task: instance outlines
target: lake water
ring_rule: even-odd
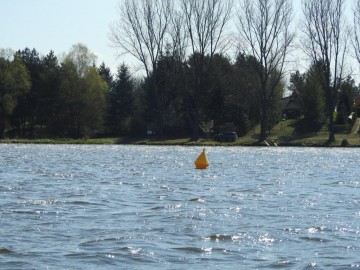
[[[0,269],[223,269],[343,269],[360,268],[360,153],[359,149],[291,148],[206,147],[210,165],[207,170],[195,170],[193,162],[203,148],[197,147],[174,147],[103,145],[99,146],[49,145],[10,145],[2,144],[0,151]]]

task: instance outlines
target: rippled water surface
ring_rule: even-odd
[[[8,145],[2,144],[0,150],[0,269],[7,269],[282,269],[341,269],[360,268],[360,188],[359,149],[347,149],[208,147],[207,151],[210,167],[206,170],[195,170],[193,162],[202,149],[198,147],[109,146]]]

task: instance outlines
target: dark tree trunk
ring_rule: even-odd
[[[3,116],[0,116],[0,139],[4,138],[5,132],[5,121]]]
[[[328,144],[329,144],[335,141],[334,123],[334,118],[333,114],[334,108],[332,105],[330,105],[331,109],[330,107],[329,114],[329,127],[328,125],[329,133]],[[332,104],[333,104],[333,101],[328,102]]]
[[[265,104],[263,104],[261,110],[261,117],[260,122],[261,120],[260,127],[260,134],[259,141],[261,142],[267,139],[267,126],[268,122],[267,115],[267,109]]]

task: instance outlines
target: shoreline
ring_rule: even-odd
[[[345,148],[355,148],[360,147],[360,137],[353,138],[343,138],[346,136],[337,136],[336,141],[330,144],[322,137],[318,138],[314,137],[310,138],[294,138],[290,141],[288,137],[286,141],[270,139],[268,141],[259,143],[256,139],[251,139],[244,137],[239,138],[234,142],[219,142],[209,139],[201,139],[194,141],[189,138],[166,139],[162,140],[151,138],[106,138],[84,139],[1,139],[0,144],[51,144],[55,145],[59,144],[86,145],[142,145],[165,146],[216,146],[239,147],[325,147],[336,148],[340,147]],[[347,145],[342,145],[344,140],[346,140]]]
[[[69,138],[53,138],[31,139],[23,139],[19,138],[11,139],[0,139],[0,143],[15,144],[65,144],[114,145],[139,145],[190,146],[207,146],[258,147],[344,147],[353,148],[360,147],[360,135],[358,131],[360,127],[360,119],[357,119],[356,124],[352,127],[351,132],[339,132],[335,134],[335,142],[328,144],[328,133],[326,128],[307,133],[297,134],[294,127],[296,120],[287,120],[281,121],[273,127],[271,131],[268,135],[266,141],[259,143],[260,126],[257,126],[247,134],[238,138],[235,142],[218,142],[209,137],[201,138],[195,141],[188,137],[174,137],[163,139],[158,138],[155,136],[151,137],[147,136],[131,137],[126,136],[122,137],[110,137],[88,138],[73,139]]]

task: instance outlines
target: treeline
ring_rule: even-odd
[[[299,130],[314,129],[326,125],[329,132],[329,142],[335,140],[335,125],[345,119],[352,109],[358,90],[352,78],[348,76],[347,58],[354,54],[360,64],[360,0],[355,0],[353,27],[345,20],[345,0],[302,0],[302,16],[297,31],[293,25],[292,0],[285,0],[124,0],[119,5],[119,20],[111,27],[110,38],[113,46],[119,49],[119,54],[128,53],[140,62],[145,73],[144,78],[133,78],[126,64],[120,65],[115,75],[103,63],[98,68],[95,64],[95,57],[85,46],[78,44],[59,60],[52,52],[41,58],[35,50],[26,49],[0,59],[0,136],[14,136],[45,137],[132,136],[155,135],[159,137],[178,136],[189,136],[195,139],[218,131],[233,130],[242,136],[259,123],[261,128],[259,140],[264,140],[274,124],[281,118],[281,107],[279,102],[285,91],[286,64],[295,44],[295,32],[300,33],[300,52],[307,56],[309,63],[308,71],[292,73],[290,89],[293,93],[293,101],[299,105],[298,113],[302,120]],[[230,57],[225,54],[231,48],[237,48],[236,57]],[[228,31],[231,25],[237,25],[237,31]]]
[[[326,98],[326,94],[322,86],[323,74],[318,72],[322,65],[322,63],[318,63],[311,66],[308,71],[301,73],[297,71],[291,74],[290,79],[290,84],[289,89],[292,93],[291,100],[297,107],[294,111],[294,107],[285,110],[287,117],[298,119],[295,130],[300,134],[317,131],[324,127],[328,127],[329,117],[330,112],[326,109],[329,107],[329,99]],[[360,105],[359,101],[355,102],[360,95],[360,87],[356,85],[355,80],[350,76],[348,76],[339,83],[336,93],[336,112],[333,113],[334,119],[334,130],[340,132],[351,130],[352,125],[360,112]]]
[[[193,131],[191,120],[194,113],[194,101],[201,100],[197,107],[201,109],[199,124],[201,135],[207,135],[214,131],[227,130],[235,130],[241,135],[245,134],[259,122],[258,101],[255,94],[257,86],[252,69],[255,59],[240,54],[234,62],[224,56],[216,55],[211,59],[207,57],[203,58],[208,68],[204,72],[205,79],[199,91],[193,92],[193,74],[198,67],[192,65],[192,59],[182,62],[167,51],[159,57],[156,76],[152,73],[144,79],[134,78],[125,64],[119,66],[116,74],[112,74],[109,68],[103,63],[98,67],[94,66],[95,57],[83,44],[77,44],[72,47],[70,51],[59,60],[52,51],[42,58],[35,49],[25,48],[7,56],[3,52],[0,58],[0,133],[2,137],[71,137],[114,136],[133,136],[156,135],[161,137],[178,136],[191,136]],[[277,99],[274,99],[273,122],[278,121],[280,112],[275,110],[276,100],[283,95],[284,83],[277,89]]]
[[[240,54],[233,60],[217,54],[211,59],[207,56],[204,60],[208,68],[204,72],[205,79],[200,91],[193,91],[193,75],[196,69],[191,58],[184,62],[180,61],[168,51],[161,55],[157,64],[157,78],[153,74],[143,79],[134,78],[125,64],[120,65],[114,75],[103,62],[99,67],[94,66],[95,57],[83,44],[76,44],[60,61],[52,51],[42,58],[35,49],[20,50],[6,57],[0,57],[0,89],[1,135],[9,137],[27,137],[32,138],[47,137],[70,137],[74,138],[100,136],[134,136],[155,135],[159,137],[193,136],[193,128],[191,120],[194,116],[194,101],[201,100],[196,108],[201,108],[199,116],[200,136],[207,136],[215,132],[234,130],[241,136],[247,133],[260,122],[259,101],[259,81],[254,70],[258,64],[253,57]],[[292,99],[301,107],[292,114],[289,110],[287,117],[301,118],[298,128],[299,132],[316,130],[326,124],[326,97],[314,65],[306,73],[294,72],[291,76],[289,88],[293,94]],[[359,95],[359,89],[351,77],[347,77],[341,84],[339,89],[336,124],[345,124],[348,116],[354,109],[354,98]],[[267,130],[271,130],[272,126],[282,118],[283,108],[279,105],[285,89],[285,83],[281,82],[277,85],[275,98],[271,100],[269,120]]]
[[[240,103],[235,106],[240,113],[235,115],[229,109],[225,113],[231,114],[236,124],[236,130],[240,133],[247,129],[240,126],[238,119],[247,118],[240,125],[251,126],[254,120],[260,123],[260,141],[265,140],[273,123],[279,97],[287,72],[286,67],[290,53],[294,53],[295,32],[300,39],[298,60],[302,54],[308,58],[310,68],[315,68],[316,79],[321,87],[325,101],[324,111],[329,131],[329,142],[335,141],[334,130],[335,121],[334,116],[338,103],[338,98],[341,86],[347,76],[346,67],[348,56],[355,55],[360,63],[360,0],[354,1],[352,26],[346,19],[344,0],[302,0],[301,5],[302,16],[299,22],[293,22],[293,1],[289,0],[164,0],[160,1],[140,0],[124,0],[119,7],[119,19],[111,29],[111,39],[113,46],[119,48],[120,52],[130,54],[141,62],[152,87],[154,103],[158,105],[157,117],[159,121],[158,131],[162,132],[163,120],[161,97],[156,95],[161,91],[157,88],[160,69],[159,64],[165,50],[182,63],[187,63],[191,70],[187,75],[184,103],[193,138],[198,138],[202,127],[213,120],[216,128],[218,123],[227,123],[214,118],[218,107],[209,106],[209,98],[212,99],[219,85],[209,83],[213,78],[212,70],[218,67],[216,56],[223,56],[229,47],[236,48],[246,60],[244,66],[251,64],[247,71],[252,78],[249,84],[241,84],[236,87],[248,89],[248,98],[253,97],[256,101],[249,103],[247,107]],[[217,101],[230,103],[243,94],[242,89],[226,95],[221,88]],[[231,77],[230,81],[243,80],[236,77]],[[238,56],[232,65],[237,66]]]
[[[99,74],[98,68],[93,65],[95,57],[85,46],[79,44],[74,46],[60,63],[58,59],[52,51],[44,57],[40,57],[38,52],[27,48],[12,54],[4,55],[4,49],[0,61],[0,138],[5,136],[12,137],[82,137],[89,136],[97,132],[102,132],[104,127],[104,117],[106,110],[106,102],[108,85]]]

